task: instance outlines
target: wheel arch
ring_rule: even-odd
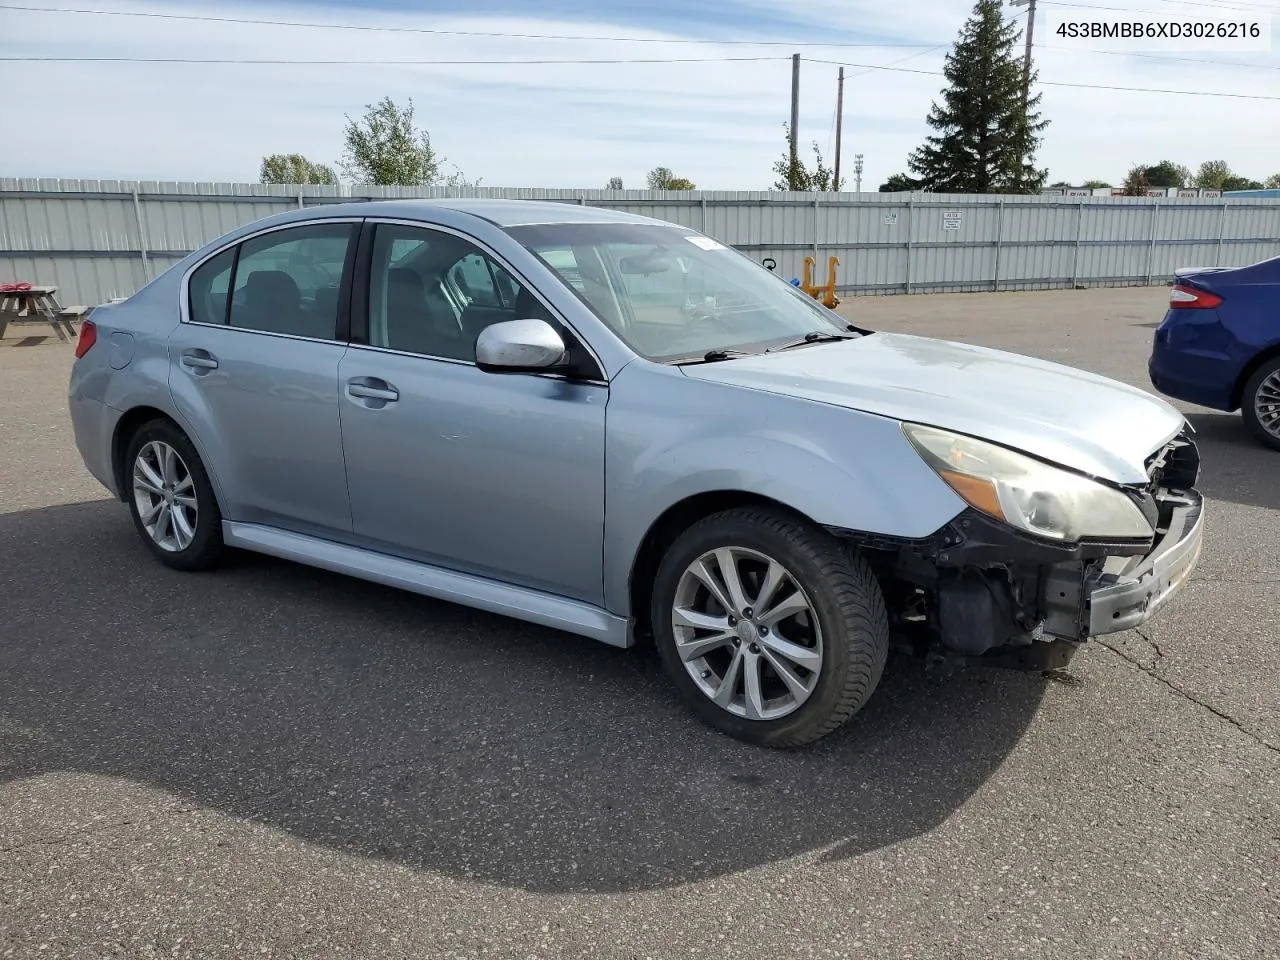
[[[813,525],[813,519],[797,509],[773,498],[743,490],[721,489],[693,494],[671,505],[654,520],[646,531],[632,560],[628,581],[628,596],[633,625],[633,636],[638,641],[648,643],[651,639],[650,606],[654,578],[663,554],[681,532],[702,519],[727,510],[748,506],[771,508]]]
[[[112,476],[116,483],[120,501],[127,502],[129,494],[128,469],[126,454],[132,438],[144,424],[157,420],[163,420],[171,424],[182,433],[195,449],[211,485],[220,510],[224,503],[216,474],[196,437],[171,413],[158,407],[147,404],[141,404],[131,408],[121,416],[115,427],[111,444],[111,462]]]
[[[1248,362],[1242,369],[1233,387],[1231,395],[1232,410],[1239,410],[1243,403],[1243,391],[1250,378],[1262,367],[1268,363],[1280,358],[1280,342],[1276,342],[1263,349]]]

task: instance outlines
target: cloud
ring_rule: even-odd
[[[662,163],[710,190],[767,188],[789,110],[790,47],[670,43],[700,37],[870,42],[880,46],[802,49],[800,141],[817,140],[829,158],[834,124],[836,66],[811,61],[821,59],[939,71],[946,50],[922,51],[921,43],[951,44],[967,13],[965,6],[939,0],[902,0],[894,4],[842,0],[784,7],[758,0],[740,0],[726,19],[722,2],[662,0],[648,6],[600,3],[575,17],[567,0],[540,4],[535,17],[526,3],[498,2],[481,15],[460,0],[431,11],[313,3],[131,3],[134,10],[512,33],[651,37],[651,44],[327,30],[0,10],[0,122],[25,134],[7,139],[0,175],[254,181],[263,154],[296,151],[331,164],[340,154],[343,117],[386,95],[415,101],[419,121],[449,160],[488,185],[598,187],[615,174],[639,188],[647,170]],[[1274,135],[1276,103],[1045,87],[1042,110],[1052,122],[1038,158],[1054,179],[1121,178],[1131,162],[1170,159],[1193,166],[1205,159],[1226,158],[1235,169],[1260,178],[1280,169]],[[845,159],[866,155],[865,190],[905,167],[905,156],[929,133],[924,120],[943,78],[849,67],[845,93]],[[1041,79],[1126,86],[1280,94],[1280,71],[1062,51],[1048,37],[1036,60]],[[19,64],[2,58],[38,55],[360,60],[359,66],[148,64]],[[385,60],[682,58],[719,56],[772,58],[753,62],[390,66]],[[1181,54],[1186,57],[1278,66],[1275,55]]]

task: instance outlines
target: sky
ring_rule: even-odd
[[[661,164],[706,190],[768,189],[785,146],[783,125],[790,115],[791,53],[802,54],[799,139],[833,157],[838,62],[845,66],[843,171],[853,189],[854,154],[864,155],[863,190],[875,190],[888,175],[906,170],[906,157],[930,132],[924,120],[945,83],[938,71],[972,7],[972,0],[817,0],[810,2],[683,0],[416,0],[0,0],[0,176],[254,182],[263,155],[292,151],[333,166],[340,157],[344,122],[384,96],[415,105],[417,120],[452,169],[488,186],[601,188],[615,175],[629,188],[644,188],[645,172]],[[1034,53],[1048,126],[1037,159],[1052,181],[1121,180],[1131,164],[1166,159],[1195,168],[1202,160],[1226,159],[1233,170],[1260,180],[1280,171],[1280,52],[1160,51],[1134,57],[1096,40],[1093,52],[1065,48],[1047,29],[1051,15],[1142,9],[1172,16],[1268,13],[1280,22],[1280,0],[1041,0]],[[243,63],[29,62],[18,57],[285,60],[348,60],[354,64]],[[1053,82],[1269,96],[1271,100],[1074,88]],[[441,63],[441,61],[700,59],[704,61],[653,63]],[[292,22],[273,25],[124,16],[124,12]],[[315,23],[394,28],[354,30],[295,25]],[[51,8],[115,11],[115,15],[55,12]]]

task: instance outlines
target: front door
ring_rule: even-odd
[[[605,410],[608,386],[542,375],[484,373],[474,365],[475,335],[488,323],[514,318],[519,285],[493,258],[471,242],[448,232],[395,224],[379,224],[374,234],[368,300],[368,346],[353,343],[340,364],[341,418],[354,530],[357,541],[368,548],[597,604],[602,601]]]
[[[188,317],[170,337],[170,387],[178,408],[195,434],[218,481],[226,520],[265,524],[315,536],[351,540],[351,524],[339,419],[338,365],[347,348],[340,330],[339,307],[359,223],[327,221],[263,233],[217,255],[193,271],[189,286]]]

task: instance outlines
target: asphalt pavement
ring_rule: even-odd
[[[1147,628],[1090,644],[1056,677],[989,670],[934,674],[912,659],[894,658],[873,701],[843,730],[805,751],[755,750],[705,729],[676,700],[651,653],[615,650],[547,630],[270,559],[243,554],[214,572],[187,576],[159,567],[136,539],[124,505],[109,501],[77,457],[64,404],[71,348],[30,328],[12,328],[0,345],[0,957],[132,958],[363,957],[661,958],[692,957],[1022,958],[1280,958],[1280,457],[1251,442],[1238,417],[1187,408],[1201,439],[1210,533],[1195,579]],[[1161,288],[851,299],[840,310],[865,326],[960,339],[1049,358],[1146,386],[1145,353],[1167,294]]]

